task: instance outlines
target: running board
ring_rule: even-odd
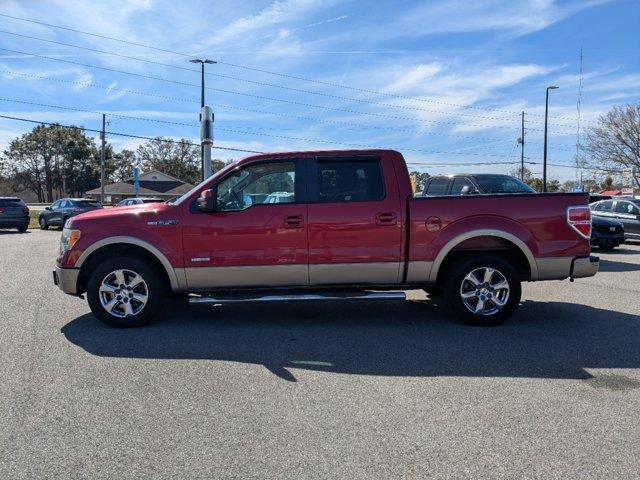
[[[334,292],[310,293],[263,294],[223,294],[215,296],[206,295],[189,298],[189,304],[221,304],[251,302],[276,302],[299,301],[316,301],[357,300],[405,300],[406,296],[405,292],[394,291],[386,292],[366,291],[352,292],[336,291]]]

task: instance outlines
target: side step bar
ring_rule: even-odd
[[[335,291],[333,292],[309,293],[256,294],[234,294],[206,295],[189,298],[189,304],[221,304],[251,302],[276,302],[299,301],[316,301],[357,300],[406,300],[406,293],[398,291],[381,292],[371,291],[344,292],[346,291]]]

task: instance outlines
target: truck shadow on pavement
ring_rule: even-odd
[[[590,379],[588,368],[640,368],[640,316],[570,303],[525,301],[511,320],[502,326],[490,328],[472,327],[457,323],[441,308],[428,301],[408,301],[381,303],[353,302],[251,305],[247,304],[221,307],[188,307],[172,302],[155,323],[141,329],[112,329],[101,324],[90,314],[83,315],[66,324],[61,331],[69,341],[94,355],[119,358],[216,360],[261,364],[282,379],[296,382],[293,370],[304,369],[345,374],[399,376],[455,376]]]
[[[636,263],[622,262],[614,261],[601,258],[599,268],[599,272],[627,272],[640,271],[640,263]]]

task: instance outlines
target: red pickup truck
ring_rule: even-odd
[[[166,294],[189,294],[190,303],[218,303],[251,301],[360,299],[365,300],[404,299],[403,289],[423,288],[433,295],[443,294],[455,314],[467,323],[486,325],[500,324],[514,312],[520,302],[522,281],[552,280],[593,276],[598,271],[598,258],[590,256],[590,213],[587,194],[524,194],[430,197],[413,195],[405,161],[399,152],[387,150],[352,150],[266,154],[245,158],[223,169],[175,201],[92,211],[69,219],[63,231],[53,281],[67,294],[81,296],[86,292],[92,313],[101,321],[117,327],[141,326],[157,315]]]

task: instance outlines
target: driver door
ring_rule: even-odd
[[[190,289],[201,289],[235,287],[303,286],[309,283],[308,264],[306,183],[304,179],[303,159],[258,161],[245,164],[227,174],[217,184],[217,210],[213,212],[200,212],[192,206],[183,228],[184,262],[187,283]]]

